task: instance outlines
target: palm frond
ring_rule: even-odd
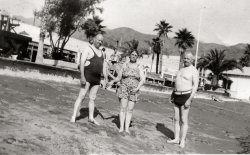
[[[198,62],[197,67],[200,68],[208,69],[212,71],[213,73],[214,74],[218,76],[225,71],[234,69],[238,69],[242,70],[242,66],[234,59],[229,59],[231,60],[225,59],[226,55],[225,54],[225,50],[222,50],[212,49],[207,55],[199,59]]]
[[[156,24],[156,28],[153,30],[158,32],[158,37],[164,36],[164,37],[168,38],[168,33],[173,31],[171,29],[173,28],[170,24],[165,21],[167,20],[161,20],[159,24]]]
[[[182,49],[185,50],[188,48],[191,48],[194,44],[195,38],[190,31],[189,31],[185,28],[183,29],[182,29],[175,33],[177,35],[173,38],[176,40],[175,46],[177,46],[177,47]]]

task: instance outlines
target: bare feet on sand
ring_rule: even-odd
[[[180,140],[178,139],[174,139],[172,140],[168,140],[167,143],[172,144],[179,144],[180,142]]]
[[[100,124],[94,119],[89,119],[88,121],[91,123],[99,126]]]
[[[72,116],[72,117],[70,121],[70,122],[75,123],[75,120],[76,118]]]
[[[123,129],[119,129],[119,133],[123,132],[124,130]]]
[[[185,141],[181,141],[179,146],[182,148],[186,147],[185,146]]]
[[[130,135],[130,131],[129,130],[125,130],[126,133]]]

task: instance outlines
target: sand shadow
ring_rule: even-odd
[[[120,126],[119,114],[116,115],[113,115],[109,117],[105,118],[105,119],[109,120],[107,119],[113,119],[112,122],[113,123],[117,126],[118,129]]]
[[[86,108],[81,108],[80,111],[80,116],[76,117],[76,121],[83,119],[89,116],[89,112],[88,107],[84,107]],[[99,114],[101,118],[104,119],[105,119],[101,112],[95,107],[94,112],[94,118],[98,116]]]
[[[120,124],[119,115],[120,114],[115,115],[105,118],[106,119],[113,119],[112,122],[113,123],[118,127],[116,128],[120,128]],[[134,125],[133,121],[131,120],[129,127],[133,127]]]
[[[156,128],[156,129],[162,133],[166,136],[171,139],[174,139],[174,132],[168,128],[166,127],[165,126],[165,125],[161,123],[157,123]]]

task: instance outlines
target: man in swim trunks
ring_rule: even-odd
[[[84,99],[87,92],[89,91],[89,105],[88,103],[89,111],[89,122],[99,125],[99,124],[94,118],[94,111],[95,107],[94,100],[95,102],[97,92],[100,86],[101,76],[102,72],[104,76],[104,84],[108,83],[107,82],[106,66],[106,62],[104,60],[104,55],[101,49],[101,46],[103,42],[103,37],[100,33],[93,38],[93,44],[91,44],[87,47],[85,49],[82,53],[81,61],[80,66],[81,80],[80,78],[81,86],[80,91],[77,99],[74,105],[74,109],[73,114],[71,120],[71,122],[75,122],[76,116],[81,103]]]
[[[179,144],[181,148],[185,148],[185,140],[188,128],[188,115],[192,99],[194,96],[197,90],[198,86],[199,77],[197,69],[192,65],[193,60],[193,56],[191,52],[186,52],[184,55],[184,61],[183,59],[184,67],[180,69],[177,73],[174,90],[171,96],[170,101],[172,103],[174,103],[175,119],[175,138],[172,140],[166,142],[171,143]],[[180,138],[180,131],[181,133],[181,140]]]

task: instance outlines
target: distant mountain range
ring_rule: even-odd
[[[125,44],[125,42],[135,39],[139,41],[139,48],[144,49],[148,49],[149,47],[145,41],[146,40],[150,41],[157,35],[146,34],[142,33],[130,28],[126,27],[119,27],[121,28],[111,29],[106,29],[106,34],[104,35],[106,43],[110,45],[116,46],[118,40],[121,44]],[[199,51],[198,55],[201,56],[210,52],[211,49],[225,50],[226,52],[227,58],[231,58],[238,59],[244,54],[245,47],[248,45],[240,43],[236,45],[231,46],[227,46],[214,43],[208,43],[200,42],[199,45]],[[164,40],[164,48],[163,52],[164,54],[173,55],[179,55],[178,49],[175,45],[175,39],[171,38],[169,38]],[[19,16],[15,17],[19,19],[25,23],[33,25],[38,26],[40,25],[40,21],[36,19],[34,25],[34,19],[32,18],[26,18]],[[74,38],[85,41],[87,40],[85,35],[83,31],[81,32],[77,31],[73,36]],[[195,44],[192,49],[190,49],[194,54],[197,46],[197,42],[196,41]]]

